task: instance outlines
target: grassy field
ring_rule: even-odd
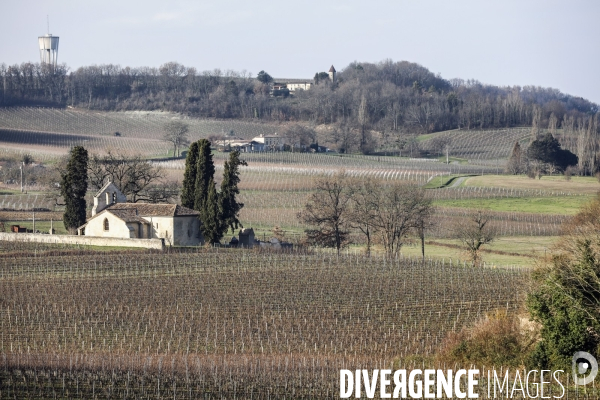
[[[454,183],[456,179],[463,175],[450,174],[452,175],[440,175],[432,179],[425,185],[423,187],[427,189],[434,189],[446,187]]]
[[[581,206],[594,198],[590,195],[586,195],[569,197],[563,196],[559,197],[523,198],[500,198],[488,199],[476,198],[472,199],[444,200],[438,200],[434,204],[439,206],[498,211],[551,214],[572,215],[577,213]]]
[[[24,227],[31,230],[33,229],[33,221],[29,220],[22,220],[18,221],[8,221],[4,222],[7,232],[11,225],[19,225],[20,227]],[[50,221],[35,221],[35,230],[43,233],[47,233],[50,231],[51,223]],[[52,227],[55,233],[60,235],[68,233],[64,226],[62,220],[60,221],[52,221]]]
[[[522,189],[527,189],[585,194],[594,194],[600,192],[600,185],[598,181],[595,177],[584,177],[574,176],[569,180],[565,180],[564,176],[543,176],[542,179],[532,179],[522,175],[515,176],[513,175],[487,175],[483,176],[477,176],[469,178],[463,183],[463,186],[482,187],[494,187]]]
[[[517,236],[515,237],[500,237],[490,244],[483,246],[481,256],[485,263],[497,266],[511,265],[526,266],[533,266],[537,257],[542,257],[549,252],[557,238],[550,236]],[[441,258],[457,260],[464,260],[467,256],[459,241],[454,239],[437,239],[433,240],[426,240],[425,253],[427,258]],[[420,242],[416,242],[403,248],[402,253],[408,256],[415,257],[421,256],[421,251]]]

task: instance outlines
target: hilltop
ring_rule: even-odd
[[[388,60],[376,64],[354,62],[339,71],[334,81],[322,77],[324,73],[317,73],[309,90],[296,90],[293,96],[286,96],[286,91],[274,90],[274,80],[264,79],[265,73],[258,79],[242,73],[215,71],[197,72],[194,68],[171,62],[156,68],[133,68],[109,65],[83,67],[71,72],[64,64],[51,71],[31,62],[0,68],[0,80],[4,85],[0,106],[47,106],[64,109],[68,107],[92,111],[144,111],[177,113],[186,117],[228,120],[260,121],[271,123],[297,123],[329,126],[331,132],[330,143],[347,151],[368,153],[374,151],[374,137],[388,148],[402,148],[409,136],[458,129],[495,129],[534,125],[544,127],[554,124],[559,129],[570,119],[584,121],[598,111],[598,105],[582,98],[565,94],[555,89],[526,86],[498,87],[471,80],[445,79],[420,65],[404,61],[394,62]]]

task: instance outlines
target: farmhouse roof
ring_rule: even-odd
[[[274,84],[285,84],[304,83],[312,83],[312,79],[305,79],[293,78],[289,79],[285,78],[279,78],[275,80]]]
[[[155,216],[168,216],[172,217],[181,216],[190,216],[199,215],[199,212],[176,204],[159,204],[137,203],[115,203],[105,209],[116,215],[113,211],[118,211],[133,212],[142,217]]]
[[[328,72],[336,72],[336,71],[333,65],[332,64]]]

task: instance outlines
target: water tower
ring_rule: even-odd
[[[56,67],[58,54],[59,37],[53,36],[49,33],[44,36],[38,37],[40,56],[41,63],[45,63],[49,64],[53,67]],[[49,19],[48,21],[48,32],[49,32]]]

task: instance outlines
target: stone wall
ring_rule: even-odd
[[[0,232],[0,240],[7,241],[33,242],[46,243],[75,244],[83,245],[104,246],[133,247],[164,250],[164,239],[141,239],[119,238],[98,237],[88,236],[66,235],[32,234],[34,233],[6,233]]]

